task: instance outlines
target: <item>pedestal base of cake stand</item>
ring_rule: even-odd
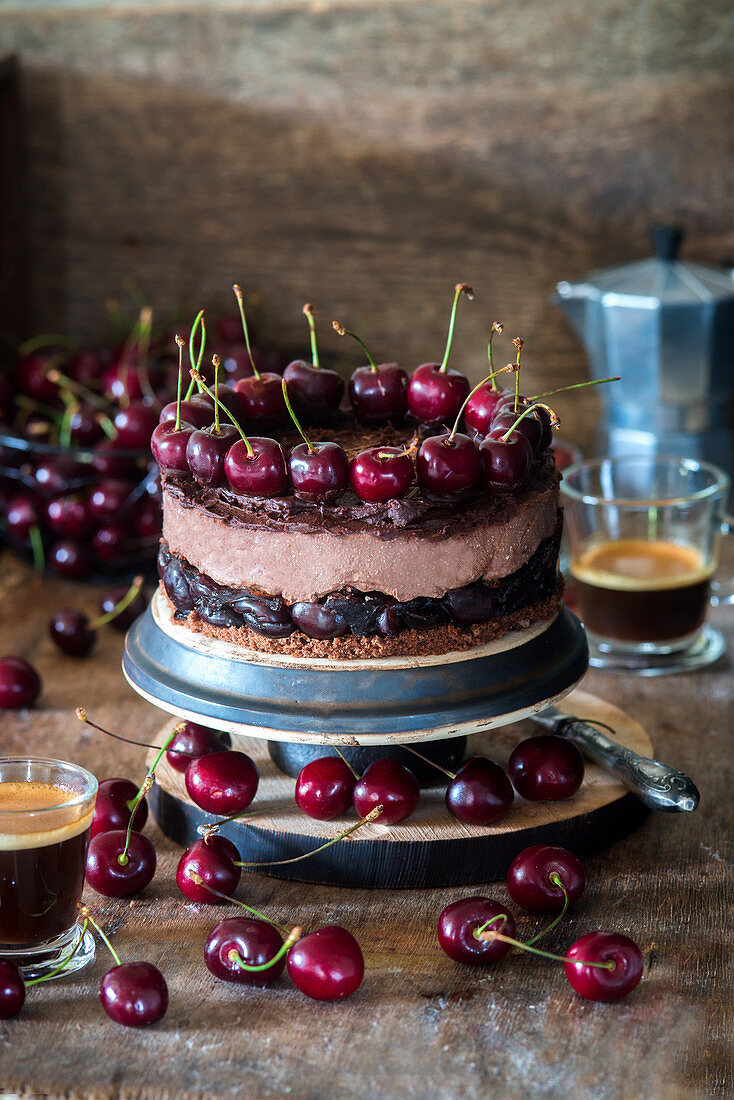
[[[517,797],[507,817],[492,827],[464,826],[446,810],[443,788],[423,792],[416,812],[404,823],[390,827],[374,822],[360,828],[351,837],[300,861],[279,863],[315,850],[355,821],[353,814],[329,823],[308,819],[293,803],[293,781],[276,768],[262,739],[235,735],[233,745],[251,755],[260,769],[260,783],[250,817],[221,826],[221,832],[235,843],[244,861],[259,865],[246,869],[284,879],[341,886],[383,888],[461,886],[503,879],[512,860],[523,848],[536,843],[563,845],[583,857],[602,849],[637,828],[649,811],[610,774],[588,761],[583,785],[573,798],[555,803],[529,803]],[[213,819],[189,800],[182,775],[169,767],[164,758],[157,770],[157,781],[149,795],[152,813],[164,833],[175,842],[187,847]],[[614,729],[617,741],[647,756],[653,756],[652,742],[641,725],[616,707],[578,689],[568,697],[568,709],[583,718],[601,720]],[[488,754],[505,766],[515,743],[531,733],[530,723],[514,724],[471,735],[468,750],[473,754]],[[160,731],[160,744],[176,724],[171,719]]]

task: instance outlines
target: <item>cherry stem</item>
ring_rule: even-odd
[[[246,446],[248,458],[254,458],[254,451],[247,437],[235,418],[228,408],[216,397],[205,383],[198,370],[192,370],[191,373],[193,379],[200,385],[202,390],[224,411],[231,422],[236,428]]]
[[[204,310],[200,310],[195,319],[190,333],[188,350],[191,370],[198,372],[203,358],[205,339]],[[201,326],[202,330],[202,336],[200,345],[199,354],[195,362],[194,351],[194,342],[197,331]],[[196,379],[192,376],[184,399],[188,401],[192,394]]]
[[[71,952],[61,964],[47,974],[30,980],[24,980],[24,984],[26,988],[52,979],[64,971],[74,958],[83,944],[84,939],[89,923],[88,916],[84,921],[79,938],[75,946]]]
[[[453,440],[455,435],[458,430],[459,423],[470,400],[479,389],[489,381],[491,381],[494,389],[494,381],[497,376],[506,372],[511,372],[516,369],[514,364],[508,364],[482,379],[470,392],[465,399],[460,408],[448,439],[449,442]]]
[[[153,316],[153,312],[150,306],[144,305],[140,311],[138,326],[139,333],[138,338],[139,345],[138,358],[138,375],[140,379],[142,389],[153,406],[160,409],[161,404],[150,381],[149,368],[149,353]]]
[[[264,914],[231,895],[224,894],[208,884],[206,884],[199,874],[191,869],[186,870],[187,877],[195,884],[206,889],[215,896],[228,903],[232,903],[277,928],[281,931],[287,933],[289,932],[288,927],[278,923]]]
[[[46,371],[46,377],[51,383],[59,386],[85,401],[101,411],[106,412],[111,408],[111,402],[100,396],[83,384],[78,382],[62,372],[54,366]]]
[[[212,362],[214,369],[214,388],[215,402],[214,413],[215,417],[214,422],[214,434],[220,435],[220,405],[218,397],[219,395],[219,369],[221,362],[220,358],[217,354],[213,354],[212,358]]]
[[[493,362],[493,356],[492,341],[495,332],[503,333],[503,324],[496,320],[492,325],[488,340],[487,351],[488,361],[490,369],[490,376],[492,388],[496,393],[499,387],[496,384]]]
[[[534,944],[550,932],[561,922],[567,911],[569,906],[569,899],[568,894],[558,872],[552,871],[549,876],[549,881],[554,885],[560,888],[563,892],[564,902],[562,909],[553,921],[544,929],[526,942],[526,946]]]
[[[560,422],[553,410],[543,402],[535,402],[523,411],[517,418],[513,424],[501,438],[502,442],[507,442],[510,435],[514,432],[521,421],[538,407],[544,407],[551,417],[551,423],[552,427],[558,427]]]
[[[15,404],[26,411],[28,416],[32,412],[39,412],[45,417],[57,424],[61,421],[62,415],[59,411],[44,403],[31,398],[23,394],[18,394],[15,399]]]
[[[332,321],[332,328],[341,336],[347,335],[353,338],[361,347],[369,362],[372,372],[377,372],[377,365],[367,346],[359,336],[353,332],[345,329],[339,321]]]
[[[244,867],[277,866],[294,863],[307,858],[322,851],[336,843],[345,839],[351,835],[364,825],[373,821],[382,814],[384,806],[378,805],[359,821],[345,830],[337,836],[309,852],[285,860],[258,862],[242,862],[234,861],[236,866]]]
[[[179,334],[176,334],[175,339],[178,349],[178,368],[177,391],[176,408],[175,431],[179,432],[181,425],[182,378],[183,376],[183,350],[185,342]],[[191,382],[193,386],[193,379]]]
[[[251,348],[249,333],[244,308],[242,288],[237,284],[233,284],[233,291],[237,300],[244,336],[247,353],[255,377],[259,380],[261,376],[256,366]]]
[[[107,438],[114,441],[116,434],[116,430],[112,421],[108,415],[102,412],[97,412],[95,416],[95,420],[99,424]]]
[[[45,553],[40,529],[36,523],[29,528],[28,535],[31,545],[33,557],[33,567],[38,572],[43,572],[45,568]]]
[[[78,719],[92,728],[105,735],[116,740],[132,745],[157,751],[161,746],[137,741],[112,732],[91,721],[88,717],[86,711],[83,707],[76,707],[75,714]],[[174,728],[174,734],[178,733],[183,725],[183,722],[177,724]],[[190,755],[186,750],[174,749],[168,750],[175,753],[183,753]]]
[[[399,747],[411,753],[425,762],[431,765],[440,771],[452,780],[456,778],[456,773],[450,771],[424,755],[407,744],[404,744]]]
[[[520,362],[523,343],[522,338],[516,338],[512,341],[517,350],[516,359],[516,364],[517,371],[515,381],[515,392],[513,410],[517,414],[519,402],[519,373],[521,366]]]
[[[92,926],[97,932],[110,952],[117,966],[122,965],[121,960],[115,949],[112,945],[108,937],[99,924],[92,916],[87,907],[83,906],[81,910],[81,914]]]
[[[87,629],[92,630],[107,624],[124,612],[127,608],[133,602],[140,592],[144,583],[144,579],[142,575],[138,575],[133,581],[130,587],[123,597],[117,602],[111,610],[93,620],[88,624]]]
[[[315,307],[308,303],[303,306],[302,311],[306,317],[309,328],[312,358],[312,365],[315,369],[319,369],[320,365],[319,361],[314,319]]]
[[[58,345],[67,348],[70,353],[76,348],[76,344],[70,337],[57,334],[39,334],[30,338],[20,345],[18,349],[19,353],[23,356],[27,356],[40,349],[46,347],[52,347]]]
[[[246,964],[235,948],[228,953],[229,960],[243,970],[250,972],[261,972],[271,968],[281,960],[300,937],[302,933],[302,927],[295,926],[291,931],[279,950],[268,962],[257,965]]]
[[[343,753],[338,746],[334,745],[334,750],[338,755],[350,771],[353,776],[357,781],[361,778],[359,774]]]
[[[62,391],[61,394],[65,407],[59,426],[59,446],[67,450],[71,445],[71,420],[74,413],[79,407],[77,400],[73,395],[67,394]]]
[[[282,389],[284,401],[288,412],[299,433],[305,442],[310,454],[314,453],[314,447],[306,435],[291,405],[288,393],[287,382],[284,378],[282,381]]]
[[[483,933],[493,924],[498,921],[502,921],[502,929],[507,922],[507,915],[504,913],[500,913],[495,915],[480,926],[474,929],[473,933],[472,933],[475,939],[483,939]]]
[[[485,941],[494,940],[499,940],[538,956],[565,963],[569,962],[580,965],[591,966],[612,971],[617,968],[614,961],[601,962],[577,959],[571,959],[538,949],[494,930],[489,929],[478,937]]]
[[[454,298],[451,312],[446,344],[444,353],[440,368],[440,373],[446,373],[451,348],[453,340],[454,330],[458,304],[459,299],[464,292],[471,302],[474,297],[474,292],[468,285],[459,283],[454,287]]]
[[[137,793],[128,805],[130,812],[130,817],[127,829],[125,846],[122,852],[117,858],[117,862],[122,866],[126,865],[129,858],[127,854],[136,813],[142,800],[151,788],[155,779],[155,771],[164,753],[176,735],[176,730],[174,729],[159,749],[153,763],[149,769]]]
[[[219,832],[221,826],[234,821],[243,821],[247,818],[260,815],[266,812],[271,812],[275,809],[282,809],[287,810],[295,807],[295,803],[291,804],[289,803],[282,807],[263,806],[252,810],[248,810],[240,812],[214,822],[199,826],[196,831],[205,839]]]
[[[616,376],[599,380],[592,380],[565,386],[533,396],[530,400],[534,402],[541,398],[547,397],[559,393],[617,381],[621,380],[621,376]]]

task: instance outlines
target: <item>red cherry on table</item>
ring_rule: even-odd
[[[564,737],[551,734],[527,738],[512,751],[508,765],[508,771],[514,787],[521,796],[529,801],[561,800],[572,797],[581,785],[584,775],[583,757],[576,745]]]
[[[125,633],[141,614],[146,610],[147,602],[145,591],[141,589],[126,608],[109,621],[109,626],[116,631]],[[118,587],[107,590],[100,602],[100,613],[104,615],[109,614],[118,605],[128,592],[128,587]]]
[[[53,615],[48,625],[49,635],[59,649],[67,655],[78,657],[84,656],[91,650],[95,643],[97,635],[95,630],[89,628],[90,621],[85,614],[75,609],[62,609]]]
[[[414,775],[407,767],[392,759],[379,759],[370,764],[356,784],[353,793],[353,807],[360,817],[365,817],[378,805],[383,805],[383,811],[376,820],[378,824],[391,825],[404,820],[412,814],[418,804],[420,793],[420,787]]]
[[[138,792],[138,788],[132,781],[122,778],[111,778],[99,782],[91,833],[92,837],[105,832],[123,830],[128,827],[131,813],[131,805]],[[148,806],[144,797],[140,802],[135,814],[135,824],[139,830],[143,828],[148,816]]]
[[[264,986],[274,981],[285,970],[286,960],[285,956],[267,969],[255,972],[242,969],[230,956],[230,952],[236,952],[243,962],[251,966],[258,966],[269,962],[278,952],[284,943],[281,936],[274,924],[255,918],[236,916],[221,920],[212,930],[206,942],[204,956],[206,966],[214,976],[225,981],[251,986]]]
[[[116,445],[122,449],[148,449],[150,437],[158,422],[158,416],[153,406],[138,402],[131,402],[128,406],[120,409],[116,414],[113,422],[116,430],[115,441]]]
[[[86,865],[86,882],[96,891],[106,897],[127,897],[145,888],[154,876],[157,860],[155,849],[149,839],[141,833],[132,830],[124,863],[120,863],[127,841],[127,832],[123,829],[100,833],[91,838]]]
[[[270,437],[249,437],[252,455],[243,440],[238,440],[230,449],[225,458],[225,471],[228,482],[236,491],[251,496],[277,496],[284,491],[288,483],[285,457],[279,443]]]
[[[240,437],[234,425],[221,424],[218,432],[211,428],[195,430],[188,438],[186,450],[186,457],[189,470],[196,480],[204,485],[217,486],[225,483],[225,457],[230,448]]]
[[[31,528],[38,525],[38,511],[32,498],[24,494],[20,494],[10,499],[5,510],[5,523],[6,529],[11,536],[19,541],[24,541],[28,536]]]
[[[418,420],[424,423],[451,423],[455,420],[462,405],[470,392],[470,384],[466,376],[452,369],[442,372],[440,363],[429,362],[423,364],[414,370],[410,378],[407,395],[409,412]]]
[[[501,766],[491,759],[484,757],[472,757],[463,763],[449,784],[446,793],[446,805],[449,811],[460,820],[468,824],[485,825],[493,823],[506,815],[513,803],[514,795],[511,783]]]
[[[355,777],[345,762],[338,757],[324,756],[310,762],[301,769],[296,781],[295,792],[295,800],[300,809],[310,817],[317,820],[331,820],[342,815],[351,807],[353,792],[356,782]]]
[[[180,427],[176,429],[176,420],[172,419],[158,424],[151,436],[150,445],[153,456],[162,471],[169,472],[188,472],[187,451],[188,439],[195,429],[190,423],[182,421]]]
[[[567,979],[577,993],[589,1000],[609,1002],[623,998],[638,985],[643,973],[643,957],[637,945],[623,934],[601,931],[586,933],[567,950],[564,966]],[[613,970],[583,964],[589,962],[614,963]]]
[[[69,495],[54,498],[46,504],[46,519],[50,528],[57,534],[75,539],[82,539],[88,535],[93,525],[93,520],[88,500]]]
[[[287,416],[282,390],[282,377],[275,373],[266,372],[260,374],[259,378],[253,375],[239,379],[233,387],[240,400],[242,416],[246,422],[270,429],[282,422]]]
[[[214,834],[209,837],[195,842],[185,850],[179,861],[176,872],[176,882],[182,893],[192,901],[207,904],[219,904],[222,900],[209,887],[221,894],[232,896],[239,882],[241,872],[239,867],[235,866],[235,861],[240,861],[240,854],[232,842],[221,836]],[[200,885],[191,879],[189,872],[193,872],[204,881]]]
[[[511,913],[502,905],[489,898],[479,896],[462,899],[447,906],[440,914],[437,927],[437,933],[439,944],[446,954],[455,961],[471,965],[482,965],[498,961],[511,950],[511,945],[496,939],[482,940],[475,934],[489,921],[493,921],[488,927],[511,938],[515,937],[515,922]]]
[[[298,415],[309,421],[327,419],[336,413],[343,397],[345,388],[344,380],[335,371],[309,364],[303,360],[294,360],[284,369],[283,378],[287,384],[290,398]]]
[[[175,735],[166,752],[166,759],[170,766],[180,773],[184,773],[193,759],[216,752],[220,752],[227,748],[229,744],[228,735],[224,734],[190,721],[182,721],[176,730]]]
[[[364,959],[358,943],[351,933],[339,926],[327,926],[305,936],[296,942],[289,952],[287,958],[288,973],[297,988],[312,999],[326,1001],[341,999],[355,992],[361,984],[364,974]]]
[[[213,422],[213,411],[210,407],[191,400],[181,400],[181,421],[197,429],[207,428]],[[171,419],[175,422],[177,414],[177,401],[171,401],[164,406],[159,415],[158,419],[159,425]]]
[[[504,389],[493,389],[489,382],[479,387],[466,404],[464,411],[464,421],[469,434],[474,434],[479,437],[484,437],[490,430],[492,423],[492,419],[502,399],[511,395]]]
[[[355,413],[360,420],[370,423],[381,423],[402,418],[406,413],[408,405],[407,397],[408,383],[407,373],[396,363],[381,363],[375,367],[369,366],[359,367],[352,373],[349,384],[349,397]]]
[[[234,815],[245,809],[252,801],[256,793],[259,781],[258,769],[252,759],[244,753],[230,750],[224,750],[196,758],[188,765],[185,775],[185,784],[190,797],[199,807],[209,813],[222,817]]]
[[[100,1000],[107,1015],[115,1022],[124,1026],[137,1027],[152,1024],[163,1018],[168,1007],[168,992],[165,980],[159,970],[151,964],[145,962],[124,963],[112,968],[105,974],[100,986]]]
[[[91,558],[88,550],[84,545],[72,539],[62,539],[53,544],[48,553],[48,562],[51,569],[58,575],[64,578],[73,579],[84,577],[89,571],[91,567]]]
[[[513,901],[528,912],[560,912],[564,906],[564,888],[570,905],[582,895],[585,884],[585,875],[582,865],[574,854],[564,848],[550,845],[533,845],[520,852],[511,864],[507,874],[507,888]],[[558,878],[563,885],[558,885]]]
[[[41,680],[32,665],[23,658],[14,656],[7,656],[0,659],[0,709],[18,709],[28,707],[34,703],[41,691]]]
[[[357,496],[365,502],[373,503],[386,501],[404,496],[411,484],[414,472],[412,460],[400,448],[378,446],[359,452],[351,462],[349,472],[351,487]]]
[[[344,493],[349,484],[349,462],[346,454],[341,446],[335,443],[325,441],[308,444],[304,443],[297,445],[291,452],[289,459],[289,471],[294,494],[300,499],[315,502],[331,503]]]
[[[463,495],[478,482],[482,469],[482,461],[476,445],[469,437],[461,433],[451,434],[446,432],[439,435],[427,437],[420,446],[416,461],[416,470],[420,486],[431,495],[453,498]]]
[[[512,432],[506,441],[502,437],[501,431],[495,437],[493,428],[481,443],[479,449],[482,460],[482,479],[485,486],[491,488],[507,489],[516,486],[527,476],[532,464],[532,449],[526,437],[518,432]]]
[[[25,984],[17,965],[9,960],[0,960],[0,1019],[7,1019],[18,1013],[25,1003]]]

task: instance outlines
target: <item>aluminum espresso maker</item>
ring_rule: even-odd
[[[676,226],[657,226],[651,231],[657,255],[643,261],[590,273],[583,283],[559,282],[553,301],[561,306],[589,353],[592,377],[599,379],[619,375],[622,381],[600,388],[603,405],[600,451],[610,455],[673,455],[712,462],[734,476],[734,280],[732,272],[678,260],[682,234]]]

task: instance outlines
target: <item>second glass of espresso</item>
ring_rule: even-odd
[[[83,935],[78,913],[84,882],[85,866],[97,790],[96,777],[78,765],[50,759],[0,757],[0,959],[10,959],[18,965],[26,979],[48,975],[66,962],[61,974],[76,971],[94,958],[94,941],[90,932]]]
[[[718,565],[719,544],[723,526],[723,511],[729,488],[728,475],[710,464],[672,457],[639,456],[596,459],[574,465],[565,472],[561,488],[565,512],[565,527],[569,548],[570,568],[590,646],[590,663],[597,667],[624,669],[644,675],[656,675],[709,665],[721,655],[725,646],[721,634],[706,623],[711,579]]]

